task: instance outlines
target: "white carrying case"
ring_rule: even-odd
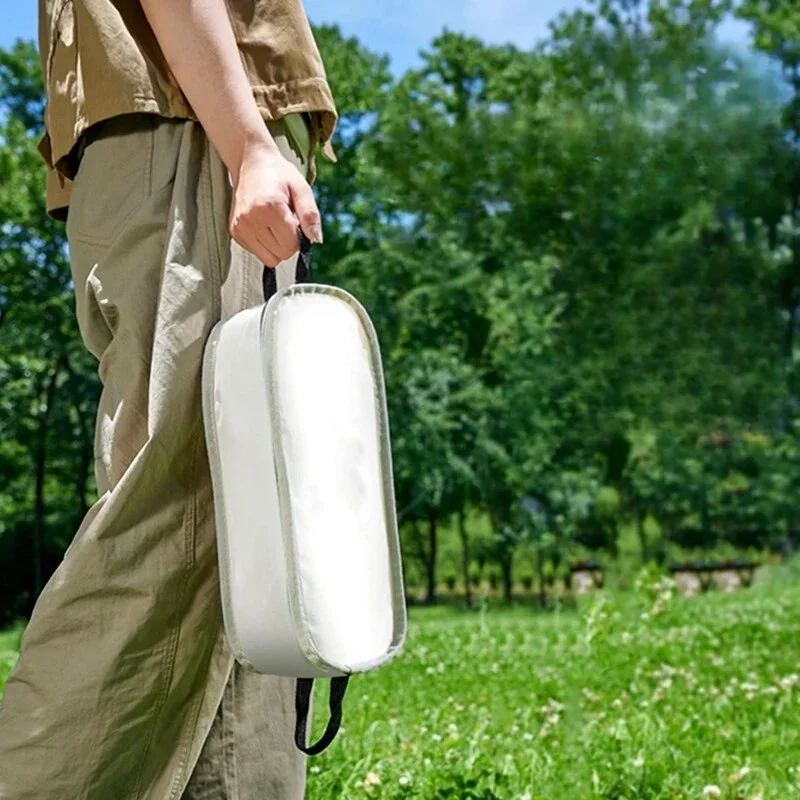
[[[214,327],[206,348],[203,373],[203,409],[213,484],[223,612],[226,635],[237,660],[260,673],[298,677],[296,745],[306,752],[318,753],[330,743],[338,728],[347,676],[372,669],[390,659],[400,649],[405,635],[406,615],[396,517],[384,383],[377,337],[365,309],[346,291],[330,286],[300,281],[277,290],[274,269],[265,271],[265,305],[241,312]],[[310,748],[305,745],[305,728],[314,677],[332,677],[331,721],[322,741]],[[303,236],[296,279],[307,280],[311,246]]]

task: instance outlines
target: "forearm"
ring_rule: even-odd
[[[312,190],[298,170],[282,157],[258,110],[240,57],[224,0],[141,0],[141,4],[170,67],[198,119],[232,176],[234,187],[231,206],[230,229],[231,237],[269,266],[275,266],[298,250],[297,224],[313,242],[322,243],[321,221]]]
[[[257,108],[241,61],[224,0],[141,0],[142,6],[169,65],[197,117],[236,182],[249,148],[278,150]]]

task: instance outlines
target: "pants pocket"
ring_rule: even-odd
[[[154,136],[156,116],[141,114],[120,117],[95,125],[86,135],[90,140],[85,146],[74,183],[67,223],[68,239],[106,246],[112,244],[118,234],[150,195],[152,188],[152,169]]]

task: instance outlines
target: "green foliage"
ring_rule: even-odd
[[[717,432],[697,440],[680,440],[672,436],[663,435],[638,448],[630,466],[631,487],[640,503],[649,509],[662,524],[672,540],[683,546],[710,546],[719,541],[740,547],[764,547],[795,530],[797,479],[797,441],[795,436],[781,436],[774,439],[745,431],[740,435]]]
[[[0,51],[0,382],[3,388],[0,405],[0,622],[28,612],[47,575],[54,569],[87,508],[91,488],[92,434],[97,387],[92,364],[81,345],[74,317],[74,304],[63,227],[46,216],[44,206],[45,174],[36,148],[43,105],[38,55],[31,44],[19,43],[9,52]]]
[[[433,601],[441,567],[459,575],[489,568],[509,593],[518,556],[541,576],[564,575],[572,560],[604,553],[628,560],[632,539],[642,559],[664,561],[674,549],[774,548],[800,531],[794,505],[800,479],[797,322],[800,316],[800,76],[795,5],[766,0],[600,0],[555,20],[548,41],[528,52],[446,32],[429,44],[420,67],[393,79],[386,58],[330,26],[316,30],[342,114],[335,141],[339,164],[321,163],[316,188],[325,220],[326,244],[319,252],[319,277],[346,286],[366,304],[380,334],[388,386],[398,501],[409,583],[426,583]],[[0,619],[27,612],[92,499],[92,423],[97,381],[76,329],[63,229],[43,213],[44,176],[36,151],[43,101],[37,54],[31,44],[0,52],[0,571]],[[714,33],[729,8],[752,24],[759,58],[717,44]]]
[[[613,487],[601,487],[597,494],[595,501],[598,515],[603,518],[612,518],[618,514],[620,508],[621,500],[619,492]]]
[[[10,629],[4,632],[0,632],[0,691],[1,691],[7,677],[16,662],[21,643],[21,638],[24,627],[23,623],[19,623]]]

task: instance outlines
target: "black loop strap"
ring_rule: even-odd
[[[320,754],[333,742],[340,728],[342,717],[342,705],[350,676],[331,678],[330,697],[330,718],[324,734],[316,744],[307,746],[307,727],[314,680],[305,678],[298,679],[296,689],[296,718],[295,741],[297,748],[306,755],[313,756]]]
[[[312,243],[301,230],[298,230],[300,248],[296,267],[295,280],[298,283],[310,281],[312,250]],[[273,268],[265,267],[263,274],[263,285],[264,301],[267,302],[277,291],[277,271]]]

